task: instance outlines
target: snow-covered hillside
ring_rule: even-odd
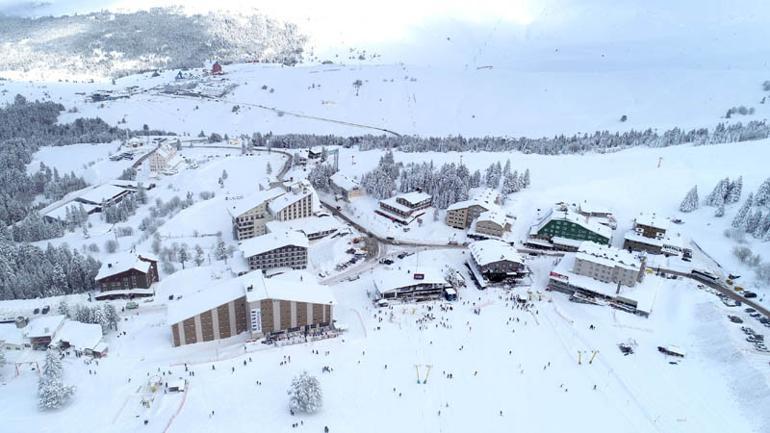
[[[712,128],[722,121],[728,108],[742,105],[755,108],[754,115],[733,117],[732,121],[762,120],[768,117],[768,109],[759,101],[766,95],[761,85],[770,75],[764,70],[732,70],[668,69],[596,71],[531,71],[495,66],[489,69],[456,66],[438,67],[415,65],[330,65],[287,67],[264,65],[229,65],[221,79],[238,86],[231,92],[214,100],[191,97],[173,97],[160,92],[166,84],[175,84],[177,71],[171,70],[153,78],[146,74],[117,80],[116,84],[1,82],[0,87],[3,101],[11,101],[15,94],[22,93],[31,99],[48,97],[78,111],[62,117],[62,122],[84,116],[98,116],[113,124],[125,120],[128,127],[141,129],[143,125],[196,135],[201,131],[251,134],[256,132],[358,135],[381,131],[331,122],[325,119],[388,129],[403,134],[483,136],[490,135],[541,137],[560,134],[591,133],[597,130],[623,131],[631,129]],[[122,91],[130,86],[139,86],[139,92],[128,99],[90,103],[85,102],[86,95],[101,90]],[[319,118],[315,119],[296,117],[292,113]],[[361,79],[359,89],[353,84]],[[628,121],[619,121],[624,114]]]

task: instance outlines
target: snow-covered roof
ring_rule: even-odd
[[[586,229],[609,239],[612,237],[612,228],[609,227],[600,223],[600,219],[581,215],[567,208],[561,209],[552,209],[536,224],[531,228],[531,232],[535,233],[539,231],[552,220],[562,220],[569,221]]]
[[[267,206],[272,214],[277,213],[289,206],[306,197],[313,194],[314,190],[311,188],[301,188],[299,189],[294,189],[284,194],[271,199]]]
[[[157,262],[157,259],[150,255],[130,253],[119,253],[110,256],[103,262],[98,273],[95,278],[97,281],[105,278],[114,275],[133,269],[135,269],[143,273],[149,272],[151,263],[140,259],[140,256]]]
[[[167,160],[176,154],[176,149],[170,145],[164,144],[163,145],[159,146],[154,155],[155,155],[160,158]]]
[[[625,233],[624,239],[653,246],[662,247],[663,243],[663,239],[646,237],[639,234],[632,230]]]
[[[65,319],[65,315],[54,315],[50,316],[38,317],[31,320],[28,325],[23,331],[27,338],[53,336],[62,325]]]
[[[469,199],[457,202],[451,205],[447,209],[447,211],[467,208],[476,205],[488,210],[498,210],[501,208],[496,204],[500,194],[495,190],[488,188],[481,188],[476,190],[474,194]]]
[[[254,302],[265,299],[281,300],[319,304],[327,304],[332,305],[337,303],[330,288],[319,284],[317,280],[313,275],[306,271],[290,271],[270,278],[262,277],[261,282],[257,282],[258,278],[252,279],[253,288],[246,291],[247,302]],[[255,274],[261,276],[260,273]]]
[[[597,263],[606,266],[615,266],[633,270],[639,270],[641,266],[639,259],[629,252],[612,247],[598,244],[590,241],[583,241],[580,245],[576,254],[576,258],[594,263]]]
[[[66,342],[78,349],[94,349],[102,340],[102,327],[98,324],[90,324],[67,320],[56,334],[56,336],[52,343],[57,344],[61,342]]]
[[[669,226],[669,220],[666,218],[657,216],[653,213],[651,214],[641,214],[635,218],[635,224],[648,226],[656,228],[663,230],[667,230]]]
[[[380,203],[392,208],[399,210],[404,213],[409,213],[413,211],[413,209],[398,202],[397,200],[398,196],[394,196],[386,199],[380,200]]]
[[[411,204],[415,204],[431,199],[431,195],[427,194],[427,193],[415,191],[411,191],[411,192],[399,194],[396,198],[400,198],[405,200]]]
[[[578,208],[580,212],[592,214],[612,214],[612,210],[609,207],[597,204],[597,203],[586,201],[584,201],[578,204]]]
[[[212,286],[207,284],[205,288],[196,293],[169,304],[168,310],[167,323],[174,324],[237,299],[245,296],[247,302],[256,302],[263,299],[271,299],[323,304],[337,304],[329,287],[320,285],[312,274],[304,271],[293,271],[270,278],[263,277],[262,273],[254,272],[220,282]]]
[[[259,191],[240,199],[228,201],[228,211],[232,217],[237,217],[246,212],[268,201],[285,193],[285,191],[281,188],[273,188],[262,191]]]
[[[271,233],[279,232],[298,231],[303,233],[308,236],[317,233],[335,230],[339,230],[342,226],[336,219],[330,216],[314,217],[316,216],[283,221],[270,221],[266,223],[267,230]]]
[[[127,180],[115,179],[117,180],[112,180],[108,182],[110,184],[114,186],[126,189],[127,188],[137,189],[139,185],[141,182],[134,180]]]
[[[86,212],[90,212],[94,210],[97,206],[95,205],[70,201],[46,213],[45,212],[45,216],[56,219],[63,222],[66,220],[67,209],[72,207],[74,205],[78,210],[81,205]]]
[[[18,328],[15,323],[2,323],[0,326],[0,343],[8,344],[12,345],[19,346],[23,345],[24,341],[24,337],[21,329]]]
[[[260,273],[248,273],[241,277],[226,280],[214,285],[205,284],[206,288],[190,296],[185,296],[179,300],[168,304],[167,324],[171,324],[178,323],[196,315],[245,296],[245,287],[244,282],[246,278],[255,279],[261,277]]]
[[[677,249],[681,249],[685,247],[685,239],[681,237],[673,237],[667,236],[663,238],[652,238],[643,236],[631,230],[624,234],[624,239],[644,244],[660,247],[672,247]]]
[[[104,184],[85,191],[78,196],[79,199],[93,203],[99,204],[104,201],[108,201],[124,193],[127,189],[109,184]]]
[[[524,262],[520,254],[510,245],[504,242],[497,240],[489,239],[470,243],[468,247],[475,262],[481,266],[492,263],[504,260],[523,264]]]
[[[246,258],[267,252],[272,250],[286,246],[291,245],[307,248],[309,244],[305,234],[295,231],[289,231],[285,232],[274,232],[241,241],[239,247],[240,250]]]
[[[651,313],[655,303],[660,285],[650,277],[646,283],[642,285],[638,285],[633,288],[625,288],[619,296],[636,302],[636,309],[648,315]]]
[[[422,268],[411,269],[407,268],[402,270],[389,268],[380,269],[375,272],[373,276],[374,285],[378,292],[381,294],[407,287],[418,285],[431,285],[435,284],[444,285],[449,285],[440,269],[429,267],[420,267]],[[423,278],[414,278],[420,274]]]
[[[339,172],[337,172],[330,177],[330,179],[336,186],[345,190],[350,191],[355,190],[360,188],[358,182],[350,178]]]
[[[477,221],[488,221],[493,222],[501,226],[501,227],[505,227],[506,223],[508,222],[505,214],[500,211],[495,210],[493,211],[487,211],[482,213],[478,216]]]

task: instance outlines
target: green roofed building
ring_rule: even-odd
[[[581,215],[565,206],[549,210],[530,230],[530,236],[551,241],[554,238],[560,238],[569,239],[577,241],[591,241],[603,245],[608,245],[612,237],[612,228],[599,222],[599,219],[588,216]]]

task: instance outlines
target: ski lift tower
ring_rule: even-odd
[[[334,161],[333,166],[334,172],[337,172],[339,169],[339,148],[335,148],[335,149],[329,151],[326,153],[333,154]]]

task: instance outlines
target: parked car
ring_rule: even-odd
[[[756,310],[752,308],[746,308],[744,311],[747,313],[752,313],[756,312]]]
[[[757,296],[757,294],[753,292],[749,291],[745,291],[743,295],[746,298],[756,298]]]
[[[40,308],[34,308],[33,313],[34,314],[39,314],[40,312]]]
[[[41,313],[44,314],[48,314],[48,313],[50,310],[50,306],[46,305],[46,306],[42,308]]]
[[[743,320],[739,317],[731,315],[728,317],[731,322],[739,324],[743,323]]]
[[[128,310],[136,309],[139,307],[138,303],[131,301],[127,303],[125,308]]]

